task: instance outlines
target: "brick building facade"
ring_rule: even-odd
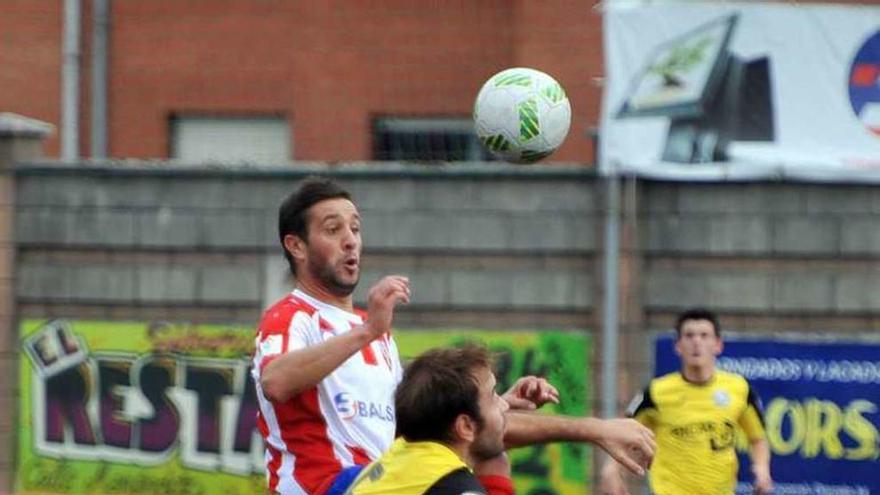
[[[170,156],[170,127],[174,115],[280,116],[289,122],[293,160],[345,161],[373,159],[371,125],[376,116],[439,117],[469,117],[475,95],[483,81],[502,68],[527,65],[552,74],[567,89],[574,111],[569,139],[552,160],[591,163],[594,156],[587,130],[598,123],[601,88],[594,81],[602,75],[601,15],[586,2],[568,1],[543,2],[511,1],[421,3],[396,0],[377,2],[317,2],[222,0],[175,1],[171,0],[131,1],[110,1],[108,79],[108,156],[123,158],[165,158]],[[60,125],[63,1],[6,0],[0,20],[0,109]],[[79,155],[89,155],[92,1],[82,1]],[[60,144],[58,132],[47,143],[47,155],[58,156]]]

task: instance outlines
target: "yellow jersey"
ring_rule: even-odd
[[[626,412],[655,433],[658,447],[649,475],[649,481],[652,492],[657,495],[732,495],[735,490],[738,466],[735,448],[735,429],[738,424],[751,442],[765,436],[760,400],[745,378],[736,374],[716,370],[712,378],[704,385],[687,382],[679,371],[653,379],[645,390],[635,399]]]
[[[444,445],[434,442],[408,442],[399,437],[389,450],[381,458],[365,467],[345,494],[348,495],[443,495],[467,493],[477,495],[486,493],[477,479],[457,454]]]

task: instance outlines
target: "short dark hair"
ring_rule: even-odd
[[[706,320],[712,323],[716,337],[721,337],[721,327],[717,315],[712,311],[702,308],[691,308],[681,313],[677,318],[675,327],[676,331],[676,337],[680,339],[681,335],[682,327],[685,321],[692,320]]]
[[[328,199],[343,198],[354,202],[350,193],[340,185],[330,179],[318,177],[308,177],[301,183],[300,187],[283,201],[279,209],[278,220],[279,239],[286,259],[290,267],[291,272],[296,276],[296,270],[293,258],[284,245],[284,237],[289,234],[295,235],[307,242],[308,236],[308,224],[307,211],[315,204]]]
[[[479,407],[479,386],[475,372],[480,369],[492,369],[492,359],[488,350],[482,345],[467,343],[462,346],[453,348],[438,348],[425,352],[407,366],[403,379],[396,389],[395,398],[397,433],[408,441],[434,441],[448,443],[454,441],[452,427],[459,414],[466,414],[474,419],[480,428],[484,424]]]

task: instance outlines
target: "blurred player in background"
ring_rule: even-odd
[[[395,436],[394,390],[403,375],[397,349],[391,334],[393,313],[397,304],[410,302],[409,279],[396,275],[381,278],[369,291],[367,313],[354,308],[351,296],[359,280],[362,244],[360,214],[349,193],[334,182],[324,179],[308,179],[282,203],[279,212],[279,239],[296,281],[296,289],[265,311],[258,329],[252,370],[260,409],[257,424],[265,440],[268,487],[273,492],[283,494],[342,494],[363,466],[377,459],[390,448]],[[505,444],[515,446],[554,441],[582,441],[595,443],[633,472],[641,475],[654,450],[653,433],[633,420],[608,420],[508,413]],[[558,392],[543,379],[525,376],[502,397],[513,407],[534,409],[549,401],[558,402]]]
[[[489,352],[486,348],[470,344],[460,348],[434,349],[423,354],[409,364],[395,394],[397,428],[400,436],[386,454],[365,468],[348,492],[352,495],[457,495],[464,494],[513,495],[513,490],[503,439],[506,423],[505,413],[509,406],[495,391],[496,381]]]
[[[773,485],[770,473],[770,452],[765,436],[760,399],[743,376],[716,369],[716,358],[722,351],[721,327],[715,314],[704,309],[692,309],[681,314],[677,320],[675,349],[681,360],[681,370],[653,379],[645,390],[635,398],[626,413],[652,429],[656,434],[658,449],[649,476],[650,488],[655,495],[734,494],[736,485],[738,465],[734,444],[736,424],[741,427],[749,440],[755,494],[771,494]],[[599,494],[606,495],[629,495],[616,463],[610,460],[602,470]]]

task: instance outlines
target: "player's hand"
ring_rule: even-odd
[[[601,433],[596,443],[621,465],[636,475],[643,476],[652,462],[656,448],[656,444],[653,432],[642,424],[632,419],[605,419],[600,429]]]
[[[383,278],[370,288],[368,296],[368,319],[366,323],[367,330],[375,339],[391,330],[394,308],[399,303],[408,303],[410,299],[409,279],[403,276],[391,275]]]
[[[754,486],[754,493],[758,495],[766,495],[772,493],[773,489],[773,482],[769,472],[765,469],[753,469],[754,479],[755,477]]]
[[[598,495],[630,495],[627,487],[621,476],[616,463],[612,460],[608,460],[600,473]]]
[[[545,379],[534,376],[526,376],[518,379],[510,389],[501,396],[509,405],[511,410],[533,410],[541,407],[548,402],[559,404],[559,395],[558,390]]]

